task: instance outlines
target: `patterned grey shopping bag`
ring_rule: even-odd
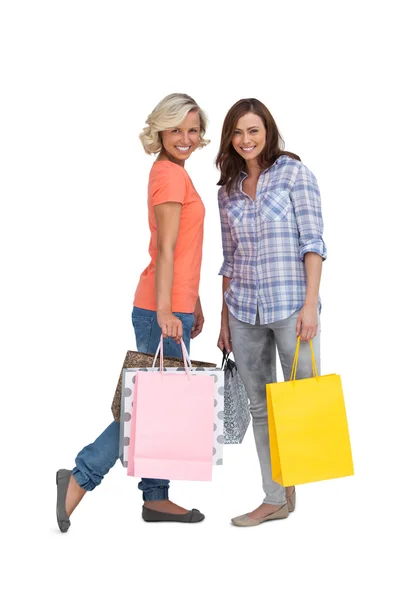
[[[229,358],[229,353],[228,355],[224,349],[223,354],[222,368],[224,373],[224,443],[229,444],[241,444],[250,422],[250,413],[248,397],[243,383],[238,372],[235,362]]]

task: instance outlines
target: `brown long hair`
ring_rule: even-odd
[[[245,170],[245,160],[237,153],[232,144],[233,135],[237,125],[238,120],[247,113],[253,113],[262,119],[266,130],[266,144],[262,151],[258,157],[259,165],[263,170],[271,167],[278,157],[282,155],[286,155],[300,161],[300,156],[284,150],[284,141],[270,112],[266,106],[260,101],[254,98],[246,98],[238,101],[231,107],[226,116],[223,125],[221,136],[220,148],[216,160],[216,165],[221,173],[220,179],[217,185],[226,185],[228,193],[237,185],[240,172]]]

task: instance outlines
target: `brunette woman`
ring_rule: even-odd
[[[271,113],[263,103],[255,98],[239,100],[228,112],[223,125],[220,148],[216,163],[221,172],[219,200],[224,260],[220,273],[223,277],[223,308],[218,346],[229,351],[233,349],[236,364],[248,394],[265,497],[260,506],[231,520],[236,526],[254,526],[269,520],[286,518],[295,508],[296,493],[294,487],[286,489],[272,480],[265,384],[276,381],[276,348],[279,355],[285,380],[289,379],[298,336],[302,339],[296,378],[312,377],[309,343],[312,339],[318,368],[320,357],[320,309],[319,290],[322,262],[326,257],[326,248],[322,238],[323,226],[319,188],[315,177],[297,155],[283,151],[283,141]]]

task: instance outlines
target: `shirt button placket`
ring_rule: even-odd
[[[263,307],[259,303],[259,291],[260,287],[259,280],[259,270],[261,267],[259,264],[259,250],[262,243],[262,229],[260,209],[260,205],[261,201],[260,196],[260,190],[267,184],[269,173],[262,173],[259,178],[257,184],[255,200],[256,234],[256,283],[257,295],[256,316],[259,311],[259,317],[260,323],[264,320]]]

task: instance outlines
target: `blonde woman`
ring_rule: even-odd
[[[148,217],[150,232],[150,263],[142,273],[136,290],[132,318],[138,351],[155,353],[162,333],[164,340],[164,355],[174,357],[181,357],[181,338],[189,350],[190,339],[196,337],[202,330],[204,320],[199,295],[199,285],[203,238],[204,206],[185,169],[185,162],[195,150],[209,143],[205,138],[206,118],[204,113],[192,98],[184,94],[171,94],[162,100],[148,117],[146,126],[139,137],[146,153],[158,155],[150,171],[148,191]],[[70,525],[70,516],[87,491],[95,489],[119,458],[119,423],[114,420],[94,442],[85,447],[78,453],[74,470],[61,469],[57,473],[57,519],[60,530],[65,533]],[[196,509],[187,510],[171,502],[168,497],[169,481],[157,479],[142,479],[138,487],[142,491],[144,502],[142,516],[145,521],[174,521],[192,523],[204,520],[204,515]]]

